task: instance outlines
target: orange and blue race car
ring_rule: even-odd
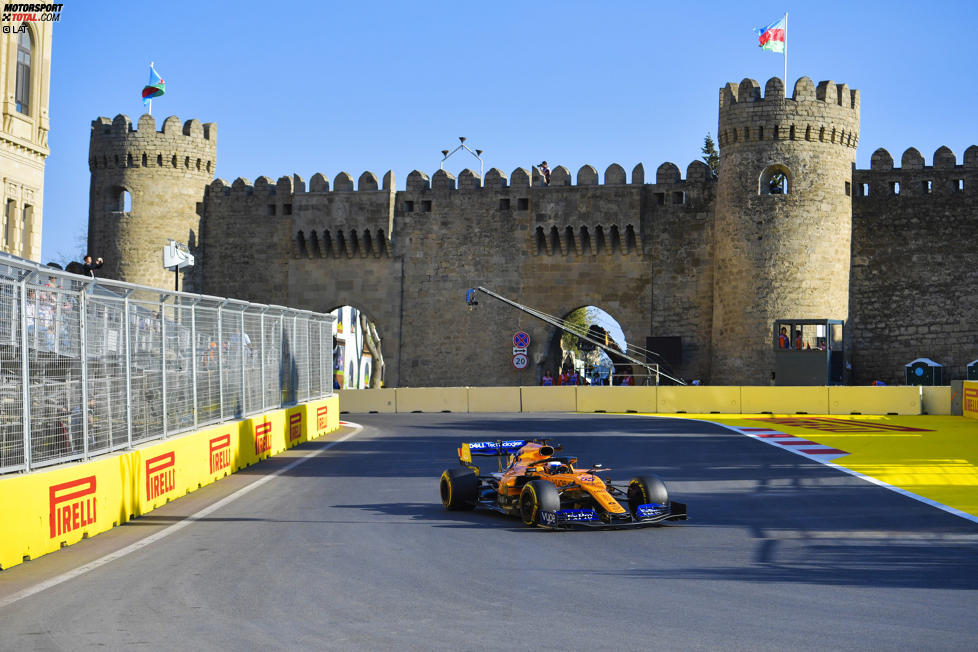
[[[644,527],[672,520],[687,520],[686,504],[669,500],[667,489],[661,479],[654,475],[636,476],[624,486],[600,479],[597,474],[610,470],[597,465],[584,469],[576,468],[577,458],[556,455],[563,448],[545,439],[484,441],[463,443],[457,451],[461,468],[446,469],[440,477],[440,496],[446,510],[469,510],[480,507],[521,518],[527,526],[559,529]],[[473,456],[497,457],[498,472],[484,474],[473,462]]]

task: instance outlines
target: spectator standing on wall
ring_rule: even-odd
[[[549,186],[551,177],[551,173],[546,161],[542,161],[538,167],[544,180],[545,184]]]
[[[94,270],[101,268],[104,262],[101,257],[97,258],[93,264],[92,257],[89,253],[84,256],[83,274],[94,278],[95,276]]]

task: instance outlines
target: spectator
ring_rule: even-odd
[[[795,333],[794,348],[797,350],[803,350],[803,345],[802,330],[796,330]]]
[[[779,349],[788,349],[790,345],[790,342],[786,327],[782,326],[780,329],[779,342]]]
[[[551,177],[551,173],[546,161],[542,161],[538,167],[544,180],[545,184],[549,186]]]
[[[554,380],[550,371],[548,370],[544,372],[544,374],[540,384],[543,386],[554,386]]]
[[[83,274],[95,278],[94,270],[101,268],[104,262],[101,257],[97,258],[93,264],[92,257],[89,253],[84,256]]]

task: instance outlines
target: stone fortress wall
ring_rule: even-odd
[[[774,318],[848,318],[847,336],[858,382],[902,382],[902,364],[923,355],[950,365],[953,378],[963,376],[963,364],[978,357],[978,305],[974,267],[978,246],[972,234],[978,221],[978,184],[975,148],[968,149],[963,165],[948,166],[947,152],[935,157],[935,168],[876,169],[861,172],[854,167],[859,128],[859,94],[845,85],[800,79],[787,99],[780,79],[768,81],[763,97],[753,79],[721,89],[719,143],[722,158],[719,183],[700,160],[688,165],[684,178],[676,164],[663,163],[647,184],[644,167],[608,166],[602,178],[591,165],[572,173],[558,165],[546,186],[535,169],[516,168],[509,176],[494,167],[485,174],[413,171],[398,191],[392,173],[326,176],[243,179],[215,179],[206,164],[216,161],[216,127],[187,122],[177,138],[178,120],[169,117],[162,132],[131,128],[125,115],[93,122],[91,248],[120,257],[106,275],[149,283],[126,259],[129,251],[152,258],[152,267],[160,270],[158,237],[189,239],[199,260],[187,287],[210,294],[323,311],[349,303],[377,323],[383,343],[387,386],[514,385],[521,379],[511,365],[512,332],[520,328],[532,334],[531,364],[521,381],[533,385],[557,342],[551,327],[484,296],[474,310],[464,305],[464,289],[480,285],[559,317],[583,305],[598,305],[620,322],[627,340],[643,346],[645,336],[682,336],[681,375],[714,383],[765,384],[773,367],[770,330]],[[98,199],[124,186],[134,195],[131,215],[97,209]],[[777,165],[789,172],[788,195],[763,195],[759,179]],[[891,274],[887,254],[906,251],[921,261]],[[161,194],[175,194],[183,218],[164,217]],[[920,319],[899,307],[916,306],[935,291]],[[901,195],[889,198],[879,190],[900,179]],[[915,197],[910,186],[932,180],[928,195]],[[172,273],[163,273],[155,285],[172,288]],[[894,334],[882,347],[878,333]],[[144,130],[150,143],[137,142]]]

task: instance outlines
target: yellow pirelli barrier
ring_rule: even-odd
[[[962,392],[962,414],[966,417],[973,419],[978,419],[978,382],[974,381],[964,381]]]
[[[397,411],[401,413],[410,412],[468,412],[467,393],[466,387],[420,387],[418,388],[399,388],[395,390]]]
[[[379,389],[346,389],[339,391],[340,409],[343,413],[363,414],[368,413],[393,413],[397,411],[396,398],[396,390],[392,388],[383,388]]]
[[[737,386],[659,386],[657,394],[657,413],[741,413],[741,388]]]
[[[481,412],[521,412],[521,393],[519,387],[467,387],[467,393],[468,411],[476,413]]]
[[[338,399],[333,397],[203,429],[146,445],[117,455],[101,457],[88,462],[0,478],[0,570],[72,544],[121,524],[268,456],[339,428]]]
[[[577,412],[614,412],[618,413],[631,412],[648,413],[655,412],[657,407],[657,386],[582,386],[577,388]]]
[[[741,390],[741,412],[745,414],[760,414],[764,413],[781,414],[828,414],[828,406],[829,398],[828,387],[822,386],[802,387],[786,386],[782,387],[772,386],[743,386]]]
[[[921,415],[921,393],[919,386],[829,386],[829,414],[876,414]]]
[[[521,391],[523,412],[577,412],[576,392],[578,388],[574,386],[522,386]]]

